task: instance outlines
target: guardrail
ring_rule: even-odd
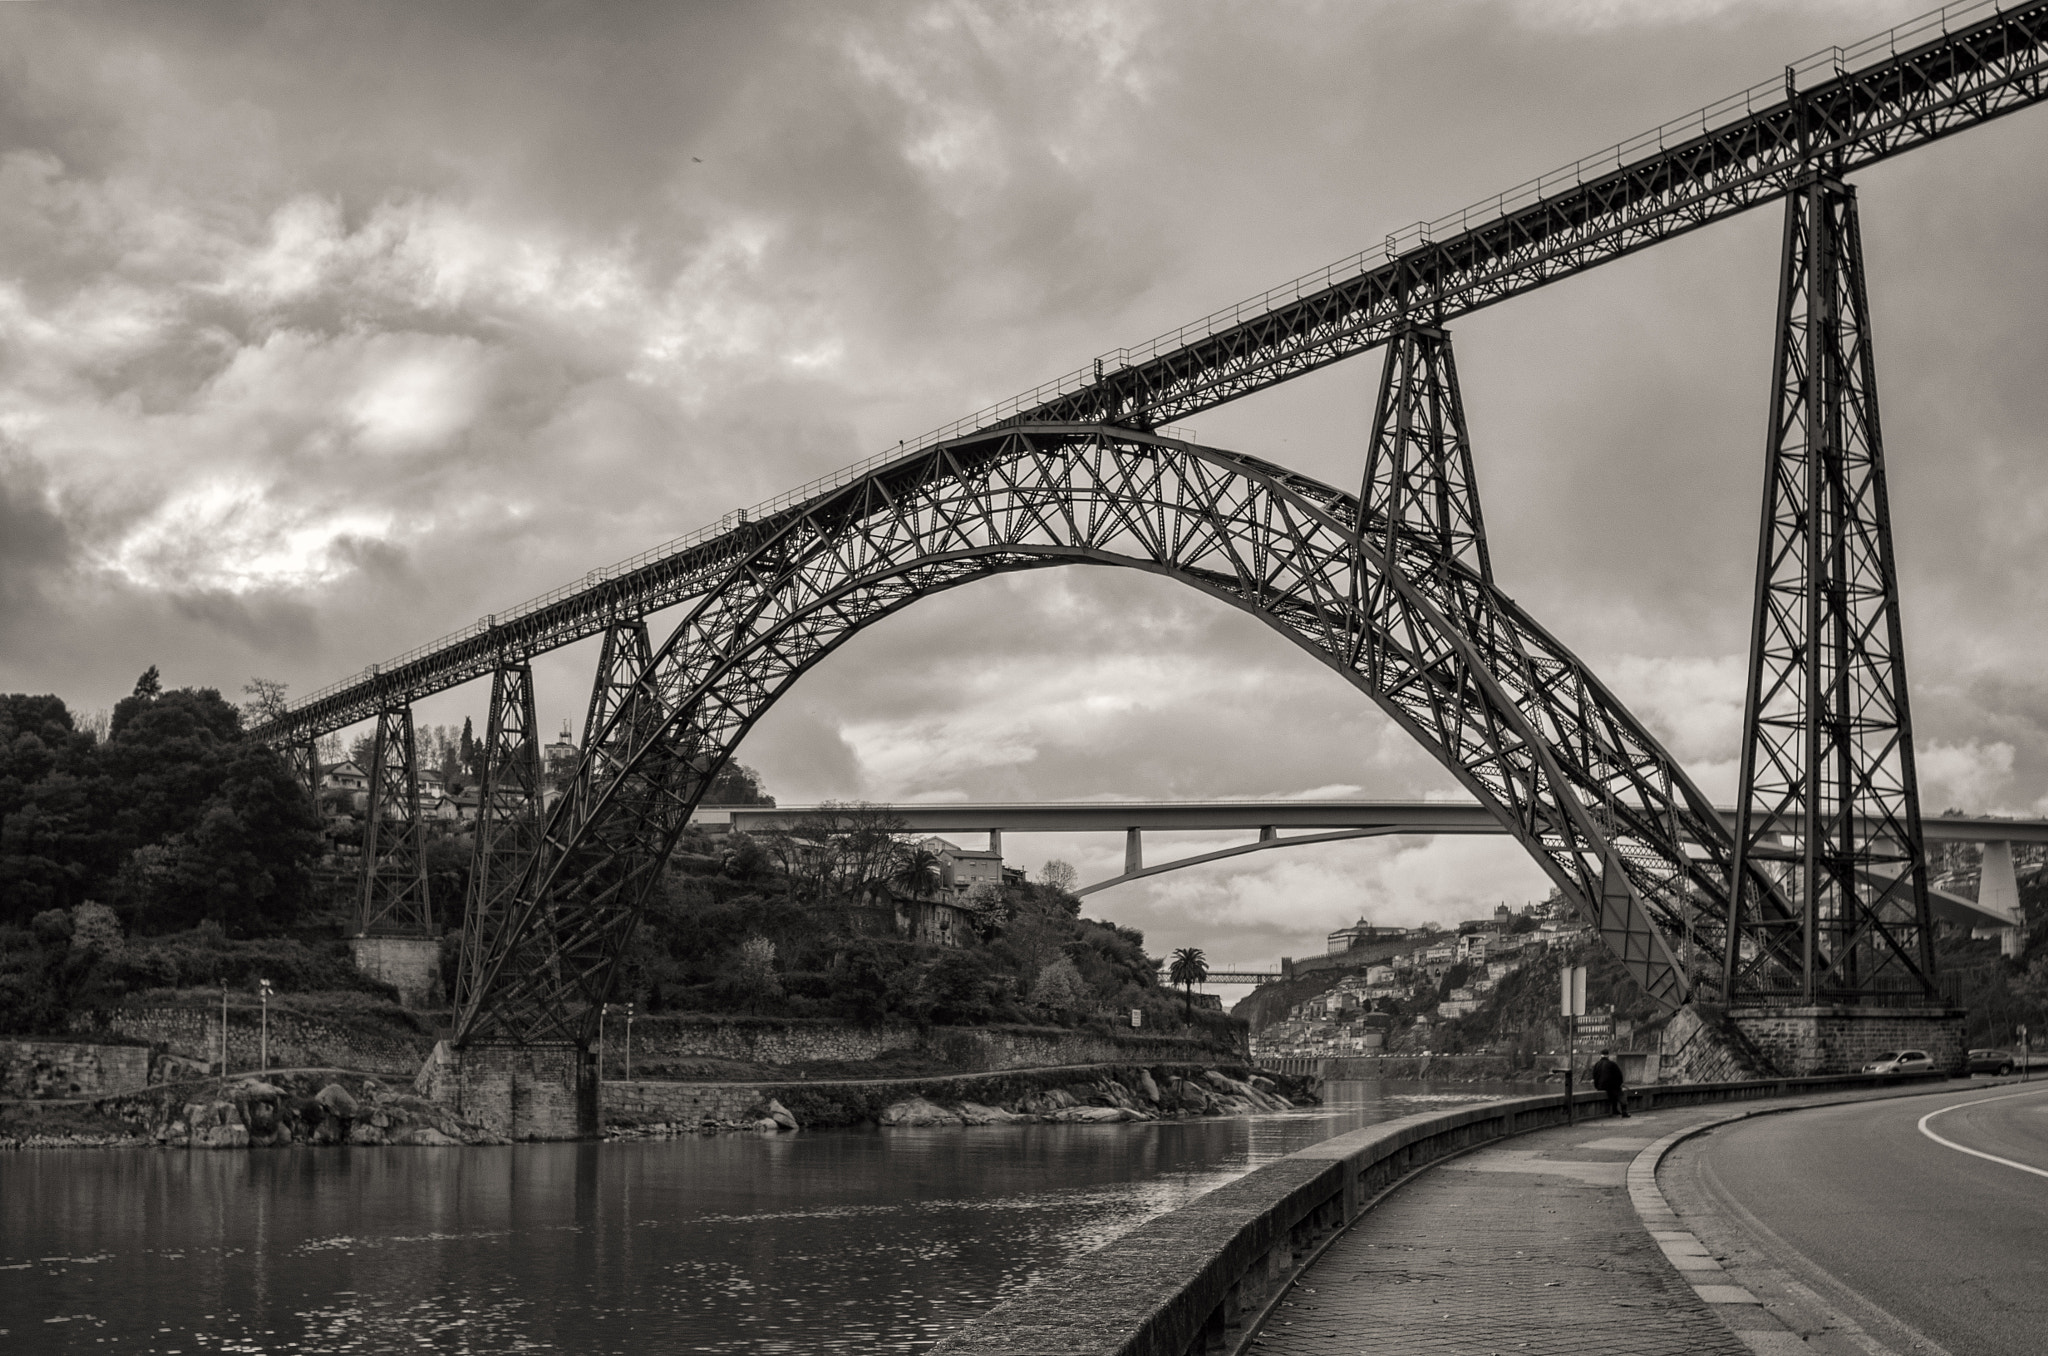
[[[1495,1140],[1567,1122],[1565,1097],[1553,1095],[1506,1100],[1446,1113],[1425,1113],[1355,1131],[1303,1149],[1154,1219],[1031,1286],[1023,1294],[992,1309],[934,1347],[934,1356],[1041,1356],[1052,1351],[1082,1356],[1183,1356],[1238,1351],[1264,1307],[1335,1237],[1409,1174],[1434,1162]],[[1630,1090],[1633,1104],[1641,1108],[1764,1099],[1801,1092],[1897,1085],[1946,1077],[1849,1075],[1652,1086]],[[1604,1095],[1589,1090],[1572,1098],[1576,1105],[1596,1107]]]

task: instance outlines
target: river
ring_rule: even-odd
[[[455,1149],[289,1149],[260,1151],[44,1150],[0,1154],[0,1349],[9,1352],[395,1352],[741,1353],[918,1351],[1053,1268],[1266,1162],[1342,1131],[1431,1108],[1509,1094],[1510,1088],[1471,1084],[1331,1083],[1324,1108],[1252,1117],[1093,1126],[1053,1125],[690,1137],[672,1140]]]

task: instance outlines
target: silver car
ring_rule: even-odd
[[[1919,1050],[1903,1050],[1881,1054],[1873,1061],[1863,1066],[1863,1073],[1898,1074],[1934,1071],[1934,1062],[1927,1052]]]

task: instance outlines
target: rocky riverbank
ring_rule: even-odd
[[[161,1086],[92,1101],[14,1102],[0,1109],[0,1148],[143,1147],[242,1149],[293,1145],[474,1145],[506,1142],[406,1088],[371,1075],[333,1070],[294,1070],[231,1079],[224,1087],[218,1078]]]
[[[607,1087],[607,1139],[637,1139],[735,1131],[767,1133],[869,1124],[885,1127],[978,1126],[1021,1123],[1110,1123],[1281,1111],[1318,1104],[1313,1077],[1255,1073],[1239,1068],[1099,1065],[1082,1068],[1028,1070],[934,1079],[833,1083],[703,1085],[640,1083]]]
[[[1256,1073],[1242,1067],[1092,1065],[911,1079],[726,1084],[606,1083],[607,1139],[634,1139],[732,1131],[777,1132],[868,1124],[886,1127],[978,1126],[1020,1123],[1108,1123],[1271,1112],[1318,1104],[1315,1077]],[[97,1099],[0,1101],[0,1149],[119,1147],[247,1149],[293,1145],[481,1145],[507,1142],[397,1082],[358,1072],[327,1069],[277,1071],[228,1080],[190,1080]]]

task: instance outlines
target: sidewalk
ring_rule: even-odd
[[[1655,1237],[1631,1200],[1627,1172],[1636,1156],[1662,1138],[1746,1112],[1900,1095],[1889,1090],[1838,1097],[1662,1109],[1623,1119],[1600,1115],[1579,1125],[1534,1132],[1440,1163],[1398,1187],[1328,1247],[1283,1298],[1247,1348],[1263,1356],[1323,1356],[1330,1353],[1469,1353],[1475,1356],[1694,1356],[1748,1356],[1756,1348],[1733,1330],[1750,1325],[1725,1305],[1754,1310],[1756,1299],[1735,1286],[1690,1283],[1680,1261]]]

